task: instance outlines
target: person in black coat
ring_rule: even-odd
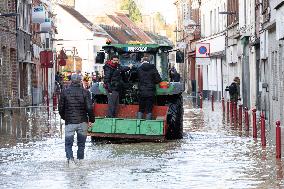
[[[65,149],[68,165],[70,166],[75,164],[72,149],[74,138],[75,131],[77,134],[77,141],[78,146],[77,155],[77,159],[80,160],[84,159],[84,152],[87,135],[88,124],[95,122],[95,118],[93,112],[93,107],[91,99],[91,95],[89,91],[83,88],[81,83],[82,77],[76,73],[71,76],[71,85],[61,93],[60,97],[59,106],[59,113],[62,119],[65,120]]]
[[[155,92],[156,88],[156,84],[160,83],[161,82],[161,78],[155,66],[155,65],[149,63],[149,56],[147,53],[142,59],[140,67],[138,69],[138,81],[139,101],[139,112],[137,113],[137,117],[138,119],[142,119],[144,112],[146,115],[146,119],[152,119],[152,112],[154,101]]]
[[[120,65],[119,58],[119,57],[115,55],[113,56],[112,56],[111,60],[107,61],[103,68],[104,70],[104,86],[107,92],[108,102],[108,108],[107,117],[115,117],[118,104],[119,104],[119,97],[123,90],[124,84],[122,77],[122,74],[127,71],[133,66],[131,65],[128,67],[124,67]]]

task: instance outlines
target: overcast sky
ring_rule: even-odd
[[[176,7],[173,3],[177,1],[175,0],[136,0],[137,3],[141,6],[142,10],[143,13],[147,13],[149,14],[155,12],[161,12],[162,14],[166,19],[167,23],[173,23],[175,22],[177,17],[176,14]]]
[[[177,0],[135,0],[135,1],[141,9],[142,14],[150,14],[156,12],[161,12],[161,13],[165,18],[167,23],[174,23],[176,20],[176,7],[173,3]],[[76,0],[76,9],[80,12],[85,15],[99,15],[107,13],[110,13],[118,9],[120,0]]]

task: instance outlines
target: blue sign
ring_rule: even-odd
[[[199,51],[200,54],[206,54],[207,52],[207,48],[204,46],[200,46],[198,51]]]

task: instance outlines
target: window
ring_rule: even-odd
[[[217,13],[217,32],[221,31],[220,30],[220,26],[219,28],[220,25],[219,22],[220,24],[219,13],[219,8],[218,6]]]
[[[214,29],[213,33],[216,33],[217,31],[216,25],[217,27],[216,20],[216,9],[214,9],[214,27],[213,25]]]
[[[213,23],[212,18],[213,20],[212,15],[212,11],[210,11],[210,30],[209,35],[211,35],[213,31]]]
[[[202,35],[204,38],[205,34],[205,16],[203,13],[202,18],[202,29],[201,27],[202,31]]]
[[[272,79],[273,77],[272,84],[272,99],[278,101],[278,89],[279,85],[278,81],[279,76],[277,64],[278,64],[278,59],[277,55],[278,57],[278,53],[277,51],[273,51],[271,55],[273,56],[271,56],[272,70]]]

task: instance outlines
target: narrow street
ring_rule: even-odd
[[[37,120],[27,112],[27,119],[23,120],[11,117],[6,114],[1,114],[0,163],[0,182],[1,188],[123,188],[182,188],[186,189],[191,188],[280,188],[284,187],[283,178],[282,161],[276,161],[275,154],[275,148],[270,135],[272,128],[267,127],[267,148],[262,150],[260,140],[254,140],[251,136],[247,137],[244,131],[240,131],[229,125],[223,119],[221,103],[215,103],[215,111],[211,112],[211,104],[206,100],[203,105],[203,110],[193,108],[189,98],[184,98],[184,136],[182,140],[159,143],[133,143],[111,144],[98,143],[92,144],[89,137],[86,148],[86,159],[82,166],[74,169],[67,168],[64,147],[64,138],[61,132],[59,119],[52,113],[53,121],[48,123],[49,127],[45,126],[44,110],[36,112]]]

